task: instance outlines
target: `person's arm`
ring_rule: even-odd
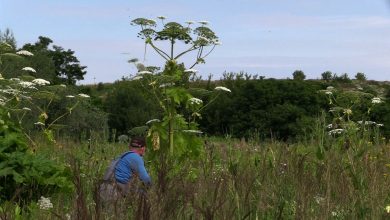
[[[136,171],[143,183],[147,184],[145,185],[150,185],[151,183],[151,179],[148,173],[145,168],[143,159],[140,157],[135,157],[134,163],[134,167],[132,169]]]

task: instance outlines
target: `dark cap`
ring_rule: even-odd
[[[129,145],[131,147],[139,148],[147,146],[146,145],[146,143],[145,138],[141,137],[133,137],[130,142]]]

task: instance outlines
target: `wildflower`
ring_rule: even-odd
[[[5,101],[1,98],[0,99],[0,106],[4,106],[5,105]]]
[[[80,97],[85,98],[90,98],[90,96],[86,94],[81,93],[77,95]]]
[[[351,115],[352,114],[352,110],[350,109],[344,109],[344,114]]]
[[[71,95],[67,95],[66,98],[74,98],[76,96]]]
[[[329,129],[331,129],[333,126],[333,124],[328,124],[327,127]]]
[[[41,122],[37,122],[33,124],[36,125],[44,126],[45,124]]]
[[[152,74],[152,72],[144,70],[145,71],[141,71],[137,73],[139,74]]]
[[[138,75],[134,77],[130,80],[138,80],[144,78],[142,76]]]
[[[217,86],[219,87],[215,87],[214,90],[220,91],[231,92],[231,90],[227,88],[222,86]]]
[[[67,85],[63,84],[58,85],[64,88],[66,88],[66,86]]]
[[[345,129],[334,129],[328,132],[329,135],[340,134],[345,131],[343,130]]]
[[[0,74],[0,80],[3,79],[4,79],[1,73]]]
[[[164,83],[166,84],[162,84],[158,87],[160,88],[169,87],[174,85],[174,83]]]
[[[31,56],[35,55],[34,54],[26,50],[21,50],[15,53],[18,55]]]
[[[37,78],[39,79],[34,79],[32,82],[37,85],[43,86],[44,85],[48,85],[51,83],[48,81],[43,79]]]
[[[200,99],[196,98],[192,97],[194,98],[190,98],[189,100],[190,104],[201,104],[204,102]]]
[[[186,21],[185,23],[189,25],[196,23],[193,21]]]
[[[182,132],[189,133],[201,134],[204,132],[197,130],[182,130]]]
[[[17,82],[22,81],[18,78],[10,78],[10,81],[15,81]]]
[[[26,107],[24,107],[23,110],[27,111],[31,111],[31,109]]]
[[[332,92],[330,91],[325,91],[325,94],[328,95],[332,95]]]
[[[26,67],[22,68],[22,70],[27,71],[33,72],[36,73],[36,70],[31,67]]]
[[[35,84],[31,82],[29,82],[22,81],[18,83],[24,88],[30,88],[35,89],[34,85],[35,87]]]
[[[202,36],[200,36],[199,35],[198,40],[209,42],[210,41],[206,38]]]
[[[333,86],[329,86],[325,89],[328,90],[333,90],[335,88]]]
[[[186,73],[195,73],[198,71],[194,69],[187,69],[183,71]]]
[[[374,97],[372,100],[372,104],[378,104],[382,102],[380,98],[378,97]]]
[[[319,196],[315,196],[314,198],[317,204],[323,203],[322,202],[326,199],[323,197]]]
[[[148,121],[144,124],[148,124],[156,122],[160,122],[160,120],[158,119],[152,119]]]
[[[383,127],[385,125],[383,124],[376,124],[377,127]]]
[[[385,208],[386,212],[390,214],[390,205],[387,205]]]
[[[203,25],[208,25],[210,23],[207,21],[199,21],[198,23],[202,24]]]
[[[42,195],[38,201],[39,208],[42,210],[47,210],[51,208],[53,208],[53,204],[51,202],[49,198],[46,198],[44,197]]]
[[[157,18],[163,20],[167,18],[164,16],[158,16]]]

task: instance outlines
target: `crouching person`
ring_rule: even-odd
[[[144,165],[143,157],[145,153],[146,149],[146,145],[145,138],[140,137],[132,138],[129,144],[130,151],[120,158],[115,168],[115,176],[116,184],[123,196],[127,196],[132,193],[140,192],[140,189],[133,188],[134,186],[132,183],[137,176],[144,184],[148,188],[151,184],[151,179]]]

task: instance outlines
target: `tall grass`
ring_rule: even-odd
[[[390,204],[390,145],[374,130],[370,130],[350,136],[332,137],[322,130],[324,122],[319,119],[317,133],[306,140],[295,143],[288,143],[273,141],[259,141],[254,138],[248,141],[225,138],[205,138],[204,153],[197,161],[184,161],[178,168],[168,163],[159,168],[159,174],[154,168],[159,165],[159,161],[149,161],[147,155],[145,159],[147,169],[151,172],[154,183],[145,196],[132,196],[130,200],[120,202],[111,206],[98,206],[97,186],[109,161],[126,150],[126,145],[93,142],[78,144],[67,142],[61,142],[58,147],[44,147],[37,149],[38,153],[50,153],[52,158],[66,163],[71,171],[74,185],[73,193],[55,195],[51,199],[55,207],[50,211],[40,210],[36,204],[32,204],[22,212],[25,217],[36,219],[213,219],[384,219],[390,216],[384,210],[385,206]],[[2,219],[8,219],[3,211]]]

